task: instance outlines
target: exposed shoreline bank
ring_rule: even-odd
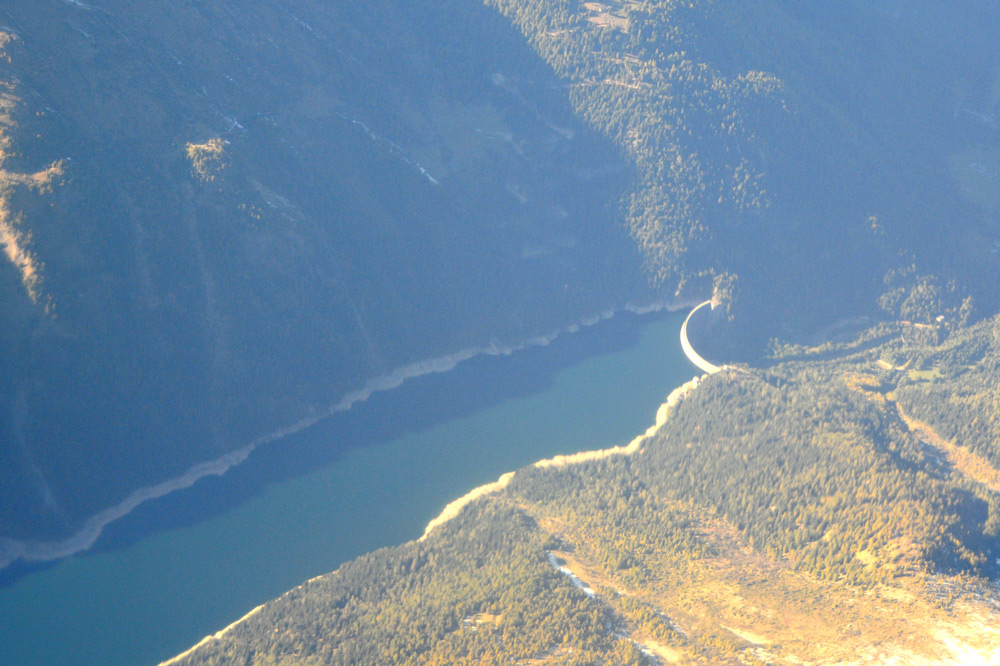
[[[640,451],[643,443],[658,432],[661,427],[666,424],[671,411],[681,399],[697,388],[703,377],[694,377],[672,391],[657,410],[654,423],[644,433],[634,437],[628,445],[574,453],[537,461],[532,465],[539,468],[552,467],[561,467],[621,455],[631,455]],[[505,488],[515,476],[516,472],[512,471],[504,474],[496,481],[475,488],[459,498],[449,503],[442,512],[428,523],[419,541],[424,540],[437,527],[457,516],[465,506],[480,498]]]
[[[667,422],[672,411],[681,400],[697,388],[706,375],[700,375],[674,388],[656,411],[654,422],[642,433],[634,437],[627,445],[557,456],[537,461],[530,466],[539,467],[561,467],[621,455],[632,455],[641,451],[643,443],[658,432]],[[512,470],[501,475],[497,481],[478,486],[447,504],[443,510],[426,525],[423,535],[416,541],[424,541],[433,530],[459,515],[465,507],[481,498],[500,491],[510,484],[517,472]],[[190,648],[157,666],[169,666],[196,652],[199,648],[222,637],[258,612],[264,604],[216,633],[208,635]],[[689,303],[661,309],[673,311],[694,305]],[[333,572],[309,579],[304,585],[337,573]]]
[[[673,407],[700,383],[701,377],[696,377],[674,389],[657,410],[654,422],[644,433],[633,438],[628,445],[556,456],[550,459],[540,460],[534,463],[534,467],[561,467],[609,457],[617,455],[631,455],[639,451],[643,442],[654,435],[666,422]],[[465,506],[482,497],[504,489],[515,476],[515,471],[504,473],[497,481],[474,488],[464,495],[448,504],[442,512],[428,523],[420,540],[424,539],[437,527],[457,516]],[[684,320],[680,333],[681,346],[685,355],[689,361],[708,375],[716,373],[724,369],[705,360],[692,348],[687,335],[687,326],[693,314],[706,305],[714,306],[714,300],[707,300],[695,306]]]
[[[607,310],[545,335],[540,335],[515,345],[501,347],[495,344],[466,348],[452,354],[416,362],[399,367],[389,373],[369,380],[362,388],[349,392],[330,408],[254,440],[250,444],[211,460],[195,464],[179,476],[136,490],[119,503],[92,515],[76,533],[64,539],[51,541],[20,540],[0,538],[0,571],[19,561],[27,563],[39,563],[55,561],[92,548],[108,525],[124,517],[144,503],[190,487],[202,478],[221,475],[246,461],[254,450],[299,432],[366,400],[375,393],[394,389],[410,379],[450,370],[466,360],[485,355],[496,356],[509,354],[530,348],[546,346],[561,335],[575,332],[611,318],[617,313],[625,312],[641,315],[663,311],[676,311],[692,305],[689,301],[662,301],[644,306],[626,305],[620,308]]]

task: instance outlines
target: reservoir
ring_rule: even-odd
[[[474,358],[445,373],[410,380],[395,390],[375,394],[365,403],[254,453],[247,462],[219,478],[203,479],[190,489],[149,503],[110,527],[92,551],[0,581],[0,659],[5,665],[152,666],[182,651],[273,597],[364,552],[418,538],[426,525],[448,502],[508,471],[554,455],[624,444],[653,424],[656,410],[672,389],[699,373],[684,357],[677,337],[686,312],[640,316],[625,314],[508,356]]]

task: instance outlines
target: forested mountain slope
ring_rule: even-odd
[[[733,353],[756,356],[772,336],[803,339],[840,317],[861,314],[958,325],[996,310],[996,141],[998,8],[994,2],[843,3],[716,0],[591,3],[525,0],[344,3],[199,0],[160,4],[123,0],[43,0],[5,4],[1,10],[0,232],[6,257],[0,269],[1,336],[0,536],[64,537],[96,511],[120,501],[138,487],[168,479],[301,419],[321,414],[348,393],[404,364],[469,348],[509,345],[625,303],[717,294],[737,318],[729,329]]]
[[[490,3],[512,19],[567,82],[576,111],[627,150],[636,163],[638,186],[627,195],[624,213],[654,283],[669,283],[712,271],[740,310],[753,312],[753,334],[771,317],[785,320],[785,334],[802,334],[833,312],[871,308],[873,294],[894,291],[882,304],[895,315],[903,298],[923,280],[955,304],[971,293],[988,311],[995,307],[996,256],[988,251],[998,241],[990,179],[995,169],[998,61],[993,48],[999,20],[996,3],[791,2],[722,0],[687,3],[664,1],[587,3],[498,0]]]
[[[3,92],[0,232],[6,253],[0,264],[0,336],[0,536],[64,535],[92,513],[120,500],[137,487],[162,481],[277,429],[322,412],[371,379],[403,365],[473,347],[513,345],[634,300],[643,304],[659,298],[640,278],[637,254],[614,210],[633,169],[619,149],[576,118],[554,73],[496,12],[469,3],[171,2],[6,2],[0,11]]]
[[[289,592],[178,660],[182,664],[462,664],[466,663],[597,664],[681,663],[690,664],[838,663],[987,664],[1000,659],[1000,589],[996,586],[1000,479],[996,440],[971,431],[947,440],[933,428],[965,416],[965,400],[925,402],[912,384],[943,390],[963,377],[990,374],[1000,358],[997,318],[964,332],[964,367],[954,366],[956,346],[899,341],[907,327],[887,324],[831,351],[825,360],[775,359],[768,367],[728,369],[707,377],[671,408],[665,424],[636,453],[565,466],[535,466],[517,471],[504,489],[475,502],[423,540],[372,553]],[[887,366],[892,355],[936,360],[937,374],[914,374]],[[996,427],[996,409],[976,411],[984,432]],[[929,420],[917,424],[910,410]]]

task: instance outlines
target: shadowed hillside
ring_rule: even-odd
[[[0,227],[7,254],[0,269],[4,319],[0,391],[2,535],[63,535],[91,513],[118,501],[137,487],[163,480],[277,429],[326,410],[369,380],[411,362],[478,346],[514,344],[632,300],[655,299],[632,267],[639,261],[614,208],[633,172],[622,152],[576,119],[556,76],[500,15],[464,2],[336,6],[315,2],[72,3],[50,0],[9,6],[1,12],[3,98]]]
[[[368,382],[407,364],[472,348],[503,348],[623,304],[715,295],[735,321],[716,332],[721,356],[757,359],[772,337],[806,343],[844,317],[870,316],[955,328],[995,311],[999,232],[995,218],[997,72],[995,3],[842,3],[716,0],[588,3],[523,0],[353,3],[196,0],[174,3],[42,0],[8,6],[0,14],[0,234],[6,257],[0,269],[0,304],[4,317],[0,392],[2,536],[38,538],[69,534],[94,512],[283,428],[321,415]]]

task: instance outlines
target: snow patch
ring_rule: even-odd
[[[560,564],[558,559],[551,551],[548,555],[549,562],[559,572],[568,577],[575,586],[580,589],[589,597],[594,597],[596,592],[580,579],[568,568]]]

